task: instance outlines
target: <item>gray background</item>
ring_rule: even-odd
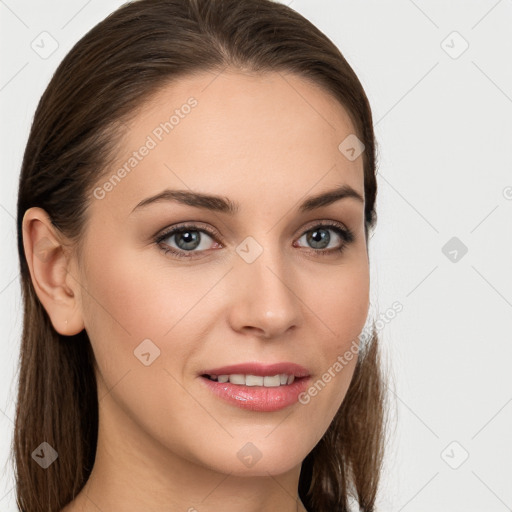
[[[389,383],[394,423],[379,500],[380,511],[493,512],[512,510],[512,371],[512,336],[510,331],[512,307],[512,63],[512,0],[466,1],[380,1],[290,0],[285,2],[312,21],[336,43],[360,78],[372,104],[379,147],[378,224],[370,245],[373,316],[387,316],[380,335],[392,378]],[[10,512],[16,511],[9,454],[13,426],[16,370],[22,321],[15,229],[17,183],[23,152],[35,107],[55,68],[78,38],[123,2],[94,0],[36,1],[0,0],[1,75],[0,80],[1,140],[0,234],[2,241],[0,280],[0,312],[3,337],[0,364],[0,510]],[[390,320],[390,311],[395,300],[403,304],[403,310]],[[52,50],[52,37],[59,46],[50,56],[40,54]]]

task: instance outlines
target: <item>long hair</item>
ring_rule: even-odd
[[[136,0],[120,7],[82,37],[61,62],[37,105],[22,164],[17,209],[17,235],[23,305],[23,321],[13,447],[17,505],[24,512],[60,511],[84,486],[94,465],[98,426],[98,405],[92,348],[85,330],[70,338],[56,332],[35,292],[23,248],[22,221],[26,209],[38,206],[47,212],[53,225],[79,248],[86,223],[92,188],[113,160],[127,123],[153,94],[181,77],[205,71],[220,72],[228,67],[248,72],[291,72],[322,87],[345,107],[364,146],[365,237],[376,222],[376,146],[370,105],[359,80],[336,46],[317,28],[291,8],[269,0]],[[386,396],[376,327],[361,347],[351,383],[341,406],[325,434],[303,461],[299,483],[299,496],[310,512],[350,511],[350,499],[356,499],[361,511],[374,511],[385,446]],[[58,459],[45,470],[33,461],[32,453],[44,440],[58,452]]]

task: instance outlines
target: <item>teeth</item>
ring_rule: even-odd
[[[276,387],[280,386],[280,378],[279,374],[274,376],[265,376],[263,380],[263,385],[266,387]]]
[[[229,382],[233,384],[251,386],[278,387],[284,385],[288,385],[294,382],[294,375],[280,374],[272,376],[261,376],[238,374],[233,374],[229,375],[209,375],[210,378],[221,383]]]
[[[263,386],[264,384],[264,377],[262,376],[258,376],[248,375],[246,376],[245,377],[245,385],[248,386]]]
[[[233,375],[229,375],[229,381],[234,384],[243,385],[247,384],[246,383],[246,377],[242,374],[231,374]]]

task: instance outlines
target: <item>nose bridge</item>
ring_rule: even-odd
[[[272,233],[260,238],[262,244],[252,237],[247,237],[237,248],[238,255],[232,277],[236,282],[232,306],[231,319],[234,329],[254,328],[261,330],[268,337],[275,336],[300,323],[301,303],[296,294],[293,284],[293,267],[286,265],[286,255],[282,253],[282,248],[273,240]]]

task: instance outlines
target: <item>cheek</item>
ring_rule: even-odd
[[[160,339],[177,325],[194,307],[207,290],[206,281],[194,278],[187,280],[188,272],[166,266],[164,258],[148,258],[146,254],[115,247],[111,247],[108,252],[91,254],[91,260],[86,278],[91,291],[88,301],[91,305],[90,324],[94,326],[99,318],[103,322],[102,329],[108,328],[122,333],[134,342],[138,339],[149,338]]]
[[[105,408],[104,418],[106,422],[113,421],[122,422],[136,440],[140,435],[140,431],[145,431],[175,452],[192,459],[196,456],[183,440],[200,439],[206,429],[215,433],[219,426],[192,397],[183,385],[188,369],[187,363],[193,354],[201,348],[201,344],[193,341],[201,339],[202,325],[198,319],[215,317],[207,314],[200,300],[211,286],[210,279],[183,279],[187,274],[158,263],[153,267],[135,253],[128,257],[129,251],[112,247],[108,252],[95,251],[88,263],[84,283],[89,293],[85,294],[86,327],[98,366],[97,376],[101,406]],[[153,360],[153,345],[146,345],[153,362],[146,366],[134,353],[146,338],[153,342],[160,354]],[[163,454],[156,451],[152,458],[159,461]]]
[[[214,309],[220,305],[206,297],[211,287],[221,276],[217,270],[193,272],[189,269],[181,269],[166,262],[164,257],[148,257],[147,251],[136,252],[123,248],[121,244],[112,244],[106,251],[92,250],[87,266],[86,285],[89,292],[84,297],[87,303],[85,324],[102,376],[109,388],[126,372],[149,368],[159,370],[161,379],[170,379],[166,369],[182,382],[189,369],[189,363],[195,354],[201,350],[201,340],[206,339],[210,324],[215,321],[216,315]],[[149,351],[151,364],[146,368],[140,358]],[[158,388],[157,382],[150,382],[155,376],[153,371],[147,385]]]
[[[362,260],[359,264],[349,265],[333,272],[328,279],[317,280],[318,284],[322,283],[322,287],[317,289],[316,293],[310,299],[314,305],[311,309],[324,326],[324,331],[328,336],[321,338],[325,340],[324,353],[331,356],[345,351],[362,331],[367,317],[369,305],[369,272],[368,265]]]
[[[318,318],[316,324],[325,335],[317,337],[318,354],[321,354],[322,369],[307,391],[303,402],[306,407],[317,408],[322,413],[313,415],[317,424],[316,432],[325,430],[341,405],[351,382],[358,356],[359,338],[367,318],[369,303],[369,268],[361,259],[360,262],[332,272],[331,279],[316,280],[318,284],[322,283],[323,287],[309,296],[310,303],[315,305],[312,314]]]

